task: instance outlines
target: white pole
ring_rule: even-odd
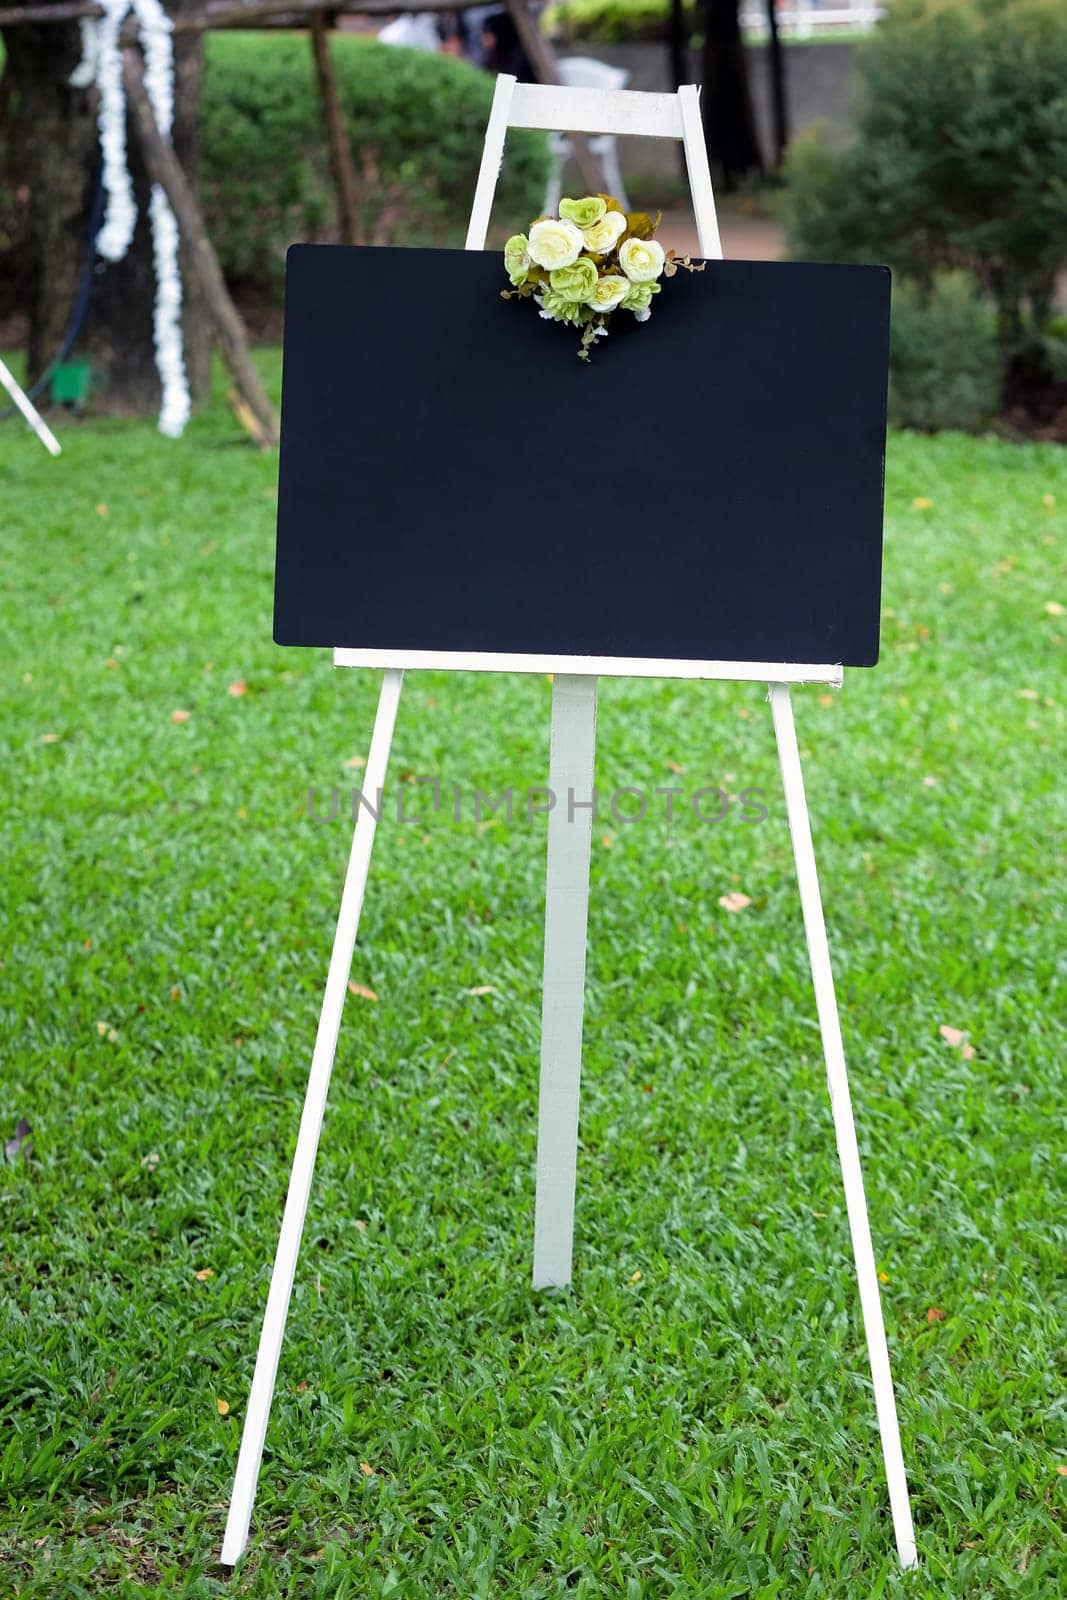
[[[704,258],[722,260],[723,252],[701,115],[698,86],[679,86],[678,97],[683,134],[683,146],[690,186],[692,203],[701,254]]]
[[[56,438],[19,385],[4,362],[0,359],[0,382],[10,396],[14,404],[38,438],[53,457],[58,457],[61,453],[61,448]]]
[[[492,104],[486,130],[481,161],[464,248],[469,250],[484,250],[498,177],[503,158],[510,106],[517,79],[512,75],[499,74],[496,80]]]
[[[592,676],[556,676],[553,683],[551,723],[549,788],[555,802],[549,816],[548,837],[533,1279],[533,1287],[564,1286],[571,1280],[575,1197],[594,772],[597,680]]]
[[[221,1556],[222,1564],[233,1567],[246,1547],[266,1431],[314,1167],[371,856],[377,818],[374,812],[361,804],[357,816],[289,1186],[252,1383]],[[401,670],[385,671],[365,774],[364,794],[372,807],[383,788],[403,678]]]
[[[788,684],[771,684],[770,697],[826,1067],[829,1094],[845,1194],[897,1549],[902,1568],[916,1567],[917,1555],[882,1309],[829,952],[789,688]]]

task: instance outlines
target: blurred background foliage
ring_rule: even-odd
[[[809,128],[792,142],[786,165],[782,209],[792,255],[827,260],[888,262],[899,276],[895,297],[894,377],[896,419],[922,426],[970,426],[992,413],[1006,384],[1056,378],[1063,368],[1063,325],[1055,316],[1057,278],[1067,265],[1067,7],[1059,0],[897,0],[860,52],[860,94],[853,137],[836,148],[824,127]]]

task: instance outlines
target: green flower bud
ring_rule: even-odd
[[[559,202],[559,217],[572,221],[582,228],[590,227],[604,217],[607,209],[606,201],[598,197],[588,197],[577,200],[564,199]]]
[[[513,286],[519,286],[526,281],[531,263],[528,251],[528,238],[520,233],[508,239],[504,248],[504,259],[505,269]]]
[[[550,274],[550,282],[551,290],[563,299],[578,302],[588,301],[596,289],[598,278],[596,265],[586,257],[581,257],[571,265],[554,270]]]

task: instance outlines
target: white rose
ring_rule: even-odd
[[[584,246],[582,230],[571,221],[547,219],[535,223],[530,229],[527,248],[529,256],[535,263],[548,270],[553,270],[572,265],[576,261]]]
[[[619,261],[623,271],[632,283],[650,283],[659,278],[663,270],[665,259],[663,248],[656,240],[626,239],[619,251]]]
[[[597,221],[582,230],[586,249],[595,254],[605,254],[613,250],[620,236],[626,229],[626,217],[620,212],[610,211]]]
[[[599,278],[594,290],[585,302],[599,312],[607,313],[619,306],[631,289],[631,284],[627,278],[617,275],[606,275]]]

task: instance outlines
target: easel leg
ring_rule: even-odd
[[[0,383],[10,396],[14,404],[34,433],[53,457],[58,457],[61,452],[61,447],[50,429],[4,363],[0,360]]]
[[[902,1568],[916,1567],[917,1554],[871,1235],[811,833],[788,684],[776,683],[769,690],[827,1073],[827,1079],[844,1188],[897,1549]]]
[[[597,685],[595,676],[556,676],[553,685],[549,783],[556,802],[549,817],[533,1278],[533,1287],[565,1286],[571,1280],[592,814]]]
[[[375,833],[376,816],[363,805],[358,813],[345,881],[296,1148],[250,1394],[221,1557],[222,1564],[233,1566],[245,1550],[275,1381],[337,1041]],[[403,678],[402,670],[385,671],[362,791],[374,806],[384,782]]]

